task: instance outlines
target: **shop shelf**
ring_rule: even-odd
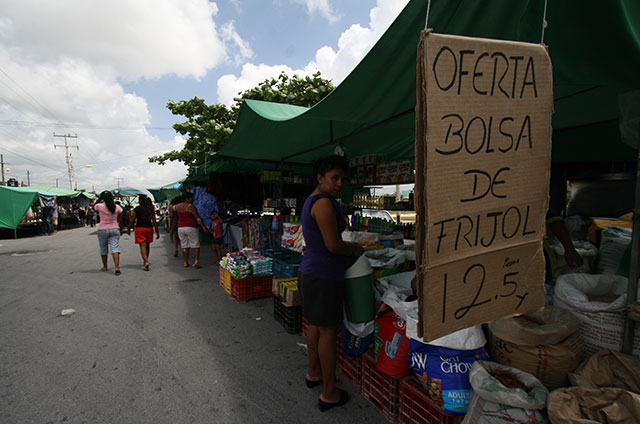
[[[226,294],[231,294],[231,275],[225,268],[221,267],[219,267],[219,283],[222,288],[228,293]]]
[[[230,293],[234,300],[239,303],[244,303],[252,299],[268,297],[272,296],[272,275],[259,275],[251,276],[241,279],[236,279],[230,274]]]
[[[409,376],[402,379],[400,383],[398,421],[399,424],[460,424],[464,416],[446,413],[439,404],[430,398],[416,378],[415,376]]]
[[[337,342],[337,356],[336,367],[339,372],[359,390],[362,388],[362,357],[353,358],[346,355],[344,353],[341,337],[338,337]]]
[[[362,394],[376,409],[378,409],[387,420],[394,424],[398,422],[398,413],[399,391],[400,382],[402,378],[387,376],[376,368],[374,350],[370,350],[361,357],[362,367],[362,384],[361,388]]]
[[[298,306],[288,307],[283,304],[282,299],[278,296],[273,296],[274,315],[274,319],[281,324],[288,333],[293,334],[301,333],[302,325],[302,307]]]

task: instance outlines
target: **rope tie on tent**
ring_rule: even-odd
[[[544,36],[545,30],[548,26],[548,23],[546,19],[547,8],[547,4],[548,0],[545,0],[544,7],[543,18],[542,25],[541,44],[545,43],[544,42]]]
[[[428,0],[426,15],[425,21],[425,25],[424,29],[427,29],[428,27],[428,20],[430,11],[431,1],[432,0]]]

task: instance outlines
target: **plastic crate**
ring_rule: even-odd
[[[272,297],[272,277],[269,275],[261,275],[251,276],[241,279],[236,279],[231,275],[229,275],[230,281],[230,293],[234,300],[239,303],[244,303],[252,299],[268,297]]]
[[[291,278],[296,277],[298,272],[299,264],[293,264],[289,263],[279,260],[274,259],[273,264],[273,271],[275,276],[279,278]]]
[[[458,424],[463,420],[463,415],[450,414],[444,411],[440,405],[429,397],[415,376],[409,376],[402,379],[400,386],[399,402],[398,423],[403,424]]]
[[[359,390],[362,388],[362,357],[357,357],[355,358],[345,355],[340,335],[337,339],[337,354],[336,369],[355,387]]]
[[[402,377],[391,377],[384,374],[376,368],[373,350],[370,350],[361,357],[362,361],[362,385],[361,387],[362,395],[392,423],[398,423],[398,418],[399,389]]]
[[[225,268],[221,267],[219,267],[219,282],[221,286],[228,293],[226,294],[231,294],[231,275]]]
[[[282,299],[278,296],[273,296],[274,315],[274,319],[282,325],[289,334],[296,334],[301,332],[302,328],[302,307],[298,306],[288,307],[283,304]]]

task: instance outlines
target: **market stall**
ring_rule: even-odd
[[[235,132],[216,156],[221,161],[258,161],[302,166],[338,150],[354,161],[351,176],[358,183],[376,183],[414,156],[416,141],[416,52],[420,31],[428,24],[436,33],[546,43],[553,67],[553,148],[550,152],[554,163],[575,163],[636,161],[638,149],[622,143],[618,129],[618,95],[640,87],[632,71],[640,62],[640,43],[635,36],[638,10],[625,1],[594,15],[592,5],[566,3],[527,2],[411,1],[406,8],[351,74],[324,100],[310,109],[250,100],[243,101]],[[585,394],[574,388],[549,394],[558,384],[582,387],[585,380],[566,380],[579,363],[595,351],[607,346],[586,331],[595,329],[589,319],[617,319],[612,327],[597,332],[607,338],[614,326],[619,331],[628,301],[622,279],[584,272],[568,274],[581,277],[558,277],[559,293],[549,298],[570,315],[550,309],[546,317],[530,315],[487,333],[493,340],[487,345],[485,331],[475,325],[426,342],[418,334],[419,312],[410,282],[416,273],[406,272],[407,255],[376,249],[382,240],[371,229],[385,227],[356,220],[354,227],[360,234],[348,236],[370,249],[365,258],[372,270],[354,274],[353,279],[370,278],[376,304],[358,308],[376,311],[360,322],[346,321],[337,365],[343,374],[392,422],[456,422],[468,411],[465,421],[490,420],[484,412],[502,410],[510,420],[525,418],[544,423],[546,413],[554,417],[566,404],[585,402]],[[282,317],[284,299],[295,301],[295,284],[276,278],[273,283],[274,317]],[[352,192],[343,204],[374,206],[385,201]],[[631,236],[625,232],[624,243],[610,269],[620,273],[622,258],[631,244]],[[516,360],[499,351],[508,343],[518,347],[517,369],[499,363]],[[540,331],[519,340],[513,337],[520,324]],[[638,388],[622,387],[631,405],[638,401]],[[554,375],[540,375],[537,370],[554,369]],[[620,346],[621,330],[611,345]],[[526,358],[537,351],[538,363]],[[518,284],[505,279],[505,288]],[[461,306],[456,312],[464,316],[466,309]],[[451,376],[437,373],[446,368]],[[295,269],[295,264],[286,264],[286,269]],[[487,387],[497,388],[491,396]],[[562,377],[561,383],[548,377]],[[628,361],[638,366],[636,358]]]

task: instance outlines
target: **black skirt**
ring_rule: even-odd
[[[309,324],[322,327],[338,327],[343,320],[343,316],[344,280],[329,280],[318,278],[302,273],[298,273],[298,280],[300,292],[302,300],[302,310]]]

